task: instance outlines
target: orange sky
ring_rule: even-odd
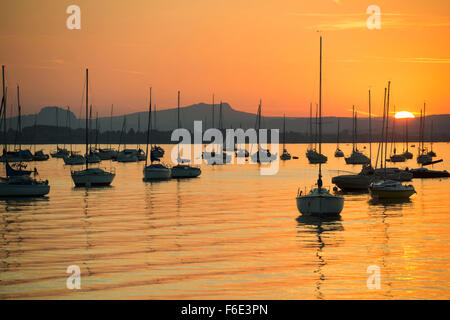
[[[82,102],[84,68],[89,66],[91,101],[102,116],[106,115],[113,103],[117,114],[144,110],[148,102],[148,86],[153,86],[153,100],[160,109],[176,106],[177,90],[182,90],[182,105],[211,101],[212,93],[240,110],[255,112],[262,97],[264,115],[304,116],[309,114],[309,101],[317,101],[318,81],[319,28],[324,38],[324,115],[351,116],[351,105],[356,104],[362,112],[367,111],[368,89],[372,89],[375,114],[380,115],[384,88],[388,80],[392,81],[392,102],[398,110],[418,111],[427,100],[427,114],[449,113],[450,91],[448,87],[450,71],[450,0],[406,0],[386,1],[326,0],[314,1],[292,0],[142,0],[120,1],[112,0],[78,1],[21,0],[17,1],[2,1],[0,13],[0,63],[7,65],[8,103],[16,105],[15,86],[20,83],[24,113],[31,113],[47,105],[70,106],[77,115]],[[67,30],[66,25],[66,7],[74,3],[81,7],[81,30]],[[368,30],[366,26],[366,8],[373,3],[381,8],[381,30]]]

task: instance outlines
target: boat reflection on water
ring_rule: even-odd
[[[336,236],[340,231],[344,231],[340,216],[324,216],[320,217],[316,216],[311,216],[301,215],[296,219],[298,223],[297,227],[298,231],[297,234],[298,242],[303,246],[316,248],[315,254],[317,258],[317,268],[313,271],[317,276],[315,282],[315,299],[326,299],[323,294],[322,287],[327,278],[324,272],[324,268],[327,264],[327,261],[324,250],[326,246],[338,246],[341,241]],[[318,237],[313,240],[305,241],[309,234],[314,234]]]

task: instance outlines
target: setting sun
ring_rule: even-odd
[[[415,118],[413,114],[407,111],[400,111],[395,114],[395,118],[398,119],[411,118]]]

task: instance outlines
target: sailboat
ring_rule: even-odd
[[[375,166],[375,170],[372,166],[372,146],[371,114],[370,93],[369,89],[369,139],[370,159],[370,163],[362,165],[361,171],[357,174],[346,174],[333,177],[332,182],[344,192],[368,192],[368,189],[371,183],[382,179],[386,179],[397,181],[410,181],[413,177],[412,173],[406,170],[402,170],[397,168],[383,168],[383,161],[381,161],[381,168],[377,168],[378,163],[378,154],[377,156],[377,160]],[[383,119],[382,135],[384,136],[385,130],[385,113]],[[385,87],[384,100],[384,109],[386,106],[386,95],[387,91]],[[381,142],[378,149],[378,153],[380,153]]]
[[[111,148],[111,139],[110,135],[113,131],[112,121],[113,117],[113,105],[111,106],[110,125],[110,131],[107,132],[107,136],[109,147],[107,148],[99,148],[96,150],[101,160],[112,160],[116,158],[117,156],[117,152]]]
[[[280,157],[281,160],[289,160],[291,159],[291,155],[289,153],[286,149],[285,145],[286,137],[286,130],[285,125],[286,127],[285,114],[283,120],[283,152],[281,156]]]
[[[426,165],[431,163],[433,161],[431,156],[428,154],[424,144],[425,124],[426,109],[426,105],[424,102],[424,105],[423,114],[421,109],[420,126],[420,137],[419,147],[418,149],[419,153],[417,157],[417,163],[422,165]]]
[[[404,162],[406,161],[406,157],[402,154],[397,154],[396,151],[397,151],[396,147],[395,126],[396,128],[396,119],[394,116],[392,121],[393,123],[392,133],[391,150],[391,155],[389,160],[388,161],[396,163],[397,162]],[[394,107],[394,115],[395,113],[395,105]],[[393,150],[393,155],[392,153]]]
[[[143,171],[144,180],[147,181],[151,180],[155,180],[170,179],[171,175],[171,169],[163,164],[158,163],[154,164],[153,161],[159,161],[159,159],[154,157],[150,152],[150,165],[147,165],[147,158],[145,161],[145,165]],[[150,96],[149,111],[148,122],[147,133],[146,150],[146,154],[148,154],[149,144],[151,145],[150,136],[151,138],[151,87],[150,90]]]
[[[70,151],[68,156],[64,156],[63,159],[65,164],[68,165],[83,165],[85,162],[85,160],[83,156],[73,150],[73,145],[71,140],[70,147]],[[70,117],[68,117],[68,124],[69,128],[71,128],[70,121]],[[68,106],[68,114],[70,113],[70,109]]]
[[[138,144],[136,153],[137,161],[146,161],[147,157],[147,154],[140,148],[140,144]],[[138,127],[137,134],[139,137],[140,129],[140,114],[138,114]]]
[[[57,142],[56,151],[50,153],[51,157],[54,158],[63,158],[69,154],[67,149],[63,147],[64,148],[60,148],[59,146],[59,142],[58,144]],[[56,123],[56,129],[57,135],[59,130],[58,111],[58,107],[55,107]]]
[[[159,159],[163,157],[165,152],[165,151],[162,147],[155,144],[151,146],[151,151],[150,151],[153,157]],[[156,105],[155,103],[154,110],[154,129],[156,132],[157,117],[156,119],[157,114]]]
[[[37,128],[37,124],[38,114],[36,114],[34,120],[34,132],[33,137],[34,141],[33,142],[34,148],[33,161],[45,161],[49,159],[49,155],[44,153],[45,152],[41,149],[42,150],[36,150],[36,144]],[[30,148],[31,150],[31,145]]]
[[[337,147],[334,156],[338,158],[340,157],[344,157],[344,154],[342,150],[340,149],[339,144],[340,127],[340,122],[338,118],[337,133]]]
[[[262,100],[260,100],[260,101],[257,113],[256,124],[256,131],[258,139],[257,146],[257,151],[253,154],[250,155],[252,162],[257,163],[266,163],[271,162],[277,159],[277,154],[271,154],[271,152],[267,149],[262,148],[260,144],[260,141],[259,136],[261,127],[262,111]]]
[[[11,167],[6,156],[7,152],[6,127],[6,101],[7,99],[5,85],[5,66],[2,66],[2,91],[3,95],[0,110],[0,115],[2,115],[4,140],[3,153],[5,157],[5,165],[6,177],[0,177],[0,197],[28,197],[43,196],[49,193],[50,189],[48,182],[36,178],[38,174],[36,169],[34,169],[34,179],[31,175],[31,171],[17,170]]]
[[[229,154],[226,153],[226,150],[224,145],[220,145],[218,149],[220,150],[216,153],[215,151],[209,152],[204,152],[203,155],[207,163],[211,165],[226,164],[231,162],[232,158]],[[221,100],[219,107],[219,129],[222,133],[224,131],[223,126],[222,101]]]
[[[298,210],[303,215],[317,216],[338,215],[341,213],[344,205],[344,198],[341,196],[331,194],[327,189],[322,186],[322,165],[320,162],[319,165],[317,187],[312,189],[309,194],[303,196],[301,191],[299,191],[296,200]],[[319,133],[318,137],[319,147],[319,154],[321,154],[322,124],[321,120],[322,116],[321,112],[322,102],[322,37],[320,37],[320,60],[319,93]]]
[[[22,149],[22,142],[21,144],[22,135],[21,109],[19,93],[19,86],[17,86],[17,100],[18,112],[16,132],[14,142],[14,150],[11,150],[1,157],[0,156],[0,161],[3,162],[7,161],[12,162],[19,162],[18,166],[25,167],[27,166],[20,162],[27,162],[33,160],[33,156],[29,149]]]
[[[71,176],[75,186],[79,187],[84,186],[84,187],[99,186],[107,186],[111,184],[115,176],[115,170],[113,169],[107,170],[99,168],[89,168],[89,164],[87,156],[89,153],[89,135],[88,112],[88,87],[88,69],[86,69],[86,108],[85,131],[86,141],[85,145],[86,149],[86,157],[85,162],[86,168],[83,170],[71,171]]]
[[[407,117],[405,120],[405,142],[406,150],[404,150],[403,155],[405,158],[406,159],[411,159],[413,158],[413,154],[410,152],[409,151],[408,131],[408,124],[409,120]]]
[[[387,179],[386,174],[385,174],[384,178],[378,181],[372,182],[369,186],[369,193],[374,200],[385,199],[408,199],[416,192],[413,186],[411,185],[402,184],[401,182]],[[384,158],[384,167],[385,173],[387,169],[386,165],[388,142],[389,113],[390,82],[390,80],[388,83],[388,91],[386,107],[383,111],[384,111],[386,123],[385,131]],[[383,142],[381,142],[381,155],[383,158]]]
[[[431,121],[430,132],[430,150],[427,154],[432,157],[436,157],[436,153],[433,150],[433,130],[434,124],[433,126],[433,121]]]
[[[172,178],[191,178],[198,177],[201,173],[201,169],[198,167],[191,166],[187,164],[188,160],[182,159],[180,157],[179,143],[177,146],[178,148],[177,165],[176,165],[172,167],[171,174]],[[180,128],[180,91],[178,91],[178,98],[177,121],[177,128]]]
[[[306,156],[310,164],[317,164],[326,163],[327,161],[327,157],[319,152],[318,153],[316,147],[317,143],[317,128],[318,122],[317,115],[318,111],[317,110],[318,106],[316,103],[315,131],[314,138],[313,140],[312,129],[312,102],[310,105],[310,145],[306,153]],[[314,149],[312,146],[312,142],[314,139]]]
[[[353,139],[353,149],[352,153],[349,157],[345,158],[346,164],[351,164],[353,165],[358,164],[362,164],[362,165],[370,163],[370,159],[357,149],[357,112],[355,112],[355,108],[353,105],[353,135],[352,133]]]
[[[121,162],[134,162],[138,161],[137,154],[137,150],[129,149],[126,148],[126,143],[124,144],[124,148],[123,150],[118,152],[117,154],[116,161]],[[122,138],[125,133],[126,136],[126,116],[124,116],[124,117],[121,134],[119,146],[119,151],[120,149],[120,145],[122,141]]]
[[[207,160],[211,158],[215,158],[216,154],[216,153],[213,146],[211,151],[203,151],[202,154],[202,159],[206,159]],[[212,96],[212,124],[211,128],[215,128],[214,114],[215,108],[214,93]],[[206,149],[206,147],[204,148]],[[219,122],[220,124],[220,121]]]

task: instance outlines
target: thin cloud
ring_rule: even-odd
[[[118,69],[113,69],[113,71],[115,71],[125,73],[136,75],[144,75],[144,73],[139,71],[132,70]]]
[[[408,63],[430,63],[445,64],[449,64],[450,62],[450,58],[425,58],[421,57],[423,58],[402,58],[398,59],[398,61]]]

